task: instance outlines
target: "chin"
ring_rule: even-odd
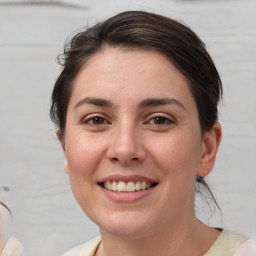
[[[147,233],[150,231],[150,227],[153,223],[148,222],[146,217],[145,216],[132,216],[135,214],[130,214],[132,215],[125,216],[119,215],[105,221],[101,221],[97,223],[96,224],[100,227],[101,233],[107,232],[108,233],[114,236],[130,239],[134,239],[137,238],[142,237]]]
[[[102,227],[101,229],[100,227],[101,234],[106,233],[111,234],[112,236],[124,239],[131,240],[142,238],[146,236],[147,232],[148,231],[144,229],[146,228],[131,227],[127,229],[126,227]]]

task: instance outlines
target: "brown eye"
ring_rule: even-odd
[[[169,119],[165,117],[159,116],[155,116],[157,117],[152,118],[150,122],[151,123],[155,124],[156,125],[164,125],[173,123],[174,122]]]
[[[97,125],[95,126],[99,125],[103,125],[108,123],[105,118],[98,116],[93,116],[95,117],[91,117],[83,121],[84,124],[93,125]]]
[[[105,123],[105,119],[100,117],[95,117],[91,119],[91,123],[95,125],[105,124],[103,123]]]

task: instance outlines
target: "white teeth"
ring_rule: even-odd
[[[111,185],[111,181],[110,183],[109,190],[117,191],[118,189],[117,181],[116,183],[115,180],[112,184],[112,188]]]
[[[128,182],[126,188],[128,193],[129,192],[134,192],[135,190],[135,186],[134,182],[130,182],[132,181]]]
[[[117,187],[119,192],[125,192],[126,191],[126,187],[127,187],[125,182],[121,182],[123,181],[119,182],[118,181],[118,186]]]
[[[109,189],[111,189],[111,183],[112,182],[108,181],[104,184],[106,184],[106,188]]]
[[[135,189],[137,190],[141,190],[141,182],[137,181],[135,186],[136,188]]]
[[[145,190],[147,185],[145,181],[143,181],[142,184],[142,190]]]
[[[127,182],[129,183],[122,182],[124,181],[118,181],[120,182],[115,181],[111,182],[112,181],[108,181],[103,183],[103,187],[108,190],[122,192],[133,192],[142,190],[146,190],[152,187],[152,183],[144,181],[138,181],[135,183],[132,181]]]

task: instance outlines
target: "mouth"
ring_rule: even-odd
[[[108,181],[104,182],[98,183],[101,187],[107,190],[116,192],[121,193],[134,193],[136,192],[148,190],[156,186],[157,186],[158,183],[154,182],[140,181],[131,181],[127,182],[121,181]]]

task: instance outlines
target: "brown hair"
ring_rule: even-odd
[[[74,36],[65,46],[64,53],[58,61],[64,67],[55,84],[52,94],[52,103],[50,113],[51,118],[61,132],[62,136],[65,132],[65,127],[67,110],[73,87],[74,80],[81,67],[96,53],[108,46],[121,48],[134,49],[154,50],[159,52],[166,56],[187,79],[198,109],[199,119],[202,134],[211,130],[214,124],[218,119],[218,103],[222,96],[222,85],[220,77],[216,68],[204,44],[190,28],[177,21],[160,15],[142,11],[129,11],[121,13],[82,31]],[[210,193],[215,202],[216,202],[209,187],[203,177],[198,177],[197,181],[202,184]]]

